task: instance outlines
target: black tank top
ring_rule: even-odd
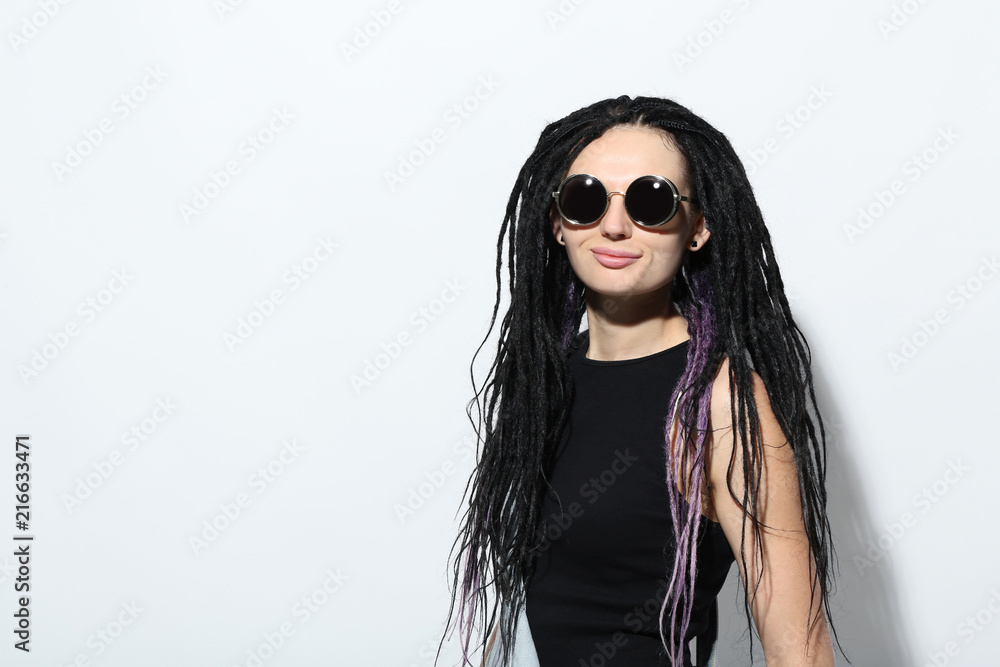
[[[604,664],[622,667],[669,666],[659,635],[658,616],[672,572],[675,543],[666,478],[664,432],[670,397],[685,368],[688,341],[643,358],[620,361],[596,361],[584,357],[590,342],[586,331],[568,358],[575,394],[568,422],[547,471],[551,486],[543,501],[538,534],[543,536],[526,594],[526,613],[541,667],[575,667]],[[710,629],[714,634],[715,600],[735,559],[719,524],[702,517],[695,600],[685,644],[684,666],[692,665],[686,642]],[[665,634],[669,643],[670,607],[664,617]]]

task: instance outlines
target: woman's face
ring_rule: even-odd
[[[626,213],[623,196],[612,195],[606,212],[598,222],[587,225],[576,225],[563,219],[553,205],[552,221],[555,237],[565,246],[569,261],[575,273],[591,292],[608,297],[632,296],[667,289],[679,269],[684,253],[700,249],[710,235],[703,216],[693,204],[683,201],[674,217],[660,227],[643,227],[634,223]],[[634,179],[645,175],[660,175],[673,182],[681,195],[692,196],[682,166],[682,156],[663,132],[646,127],[620,126],[611,129],[585,147],[572,163],[566,175],[584,173],[597,177],[608,191],[625,192]],[[691,241],[697,241],[697,248],[692,248]]]

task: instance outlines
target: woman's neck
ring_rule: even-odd
[[[611,297],[587,291],[587,308],[589,339],[589,348],[586,355],[588,359],[612,361],[644,357],[672,347],[688,339],[687,324],[683,317],[677,312],[670,297],[670,285],[662,289],[645,294]]]

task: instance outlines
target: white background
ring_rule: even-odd
[[[829,497],[840,572],[833,622],[854,665],[993,665],[1000,646],[995,499],[998,300],[995,188],[998,102],[995,2],[582,2],[462,3],[400,0],[398,4],[246,1],[232,8],[214,2],[131,3],[10,0],[3,4],[0,53],[0,307],[4,318],[0,375],[0,541],[0,663],[14,665],[255,665],[327,665],[425,667],[440,635],[448,600],[446,562],[472,457],[464,407],[471,395],[469,366],[493,309],[496,236],[513,179],[546,123],[606,96],[649,94],[677,99],[726,133],[750,169],[798,322],[812,344],[818,390],[831,429]],[[31,653],[14,650],[14,435],[31,434]],[[748,641],[732,571],[723,599],[720,665],[745,665]],[[281,296],[268,317],[251,315],[275,289]],[[275,653],[264,640],[283,626],[292,631]],[[322,600],[306,618],[301,599]],[[295,284],[293,267],[313,271]]]

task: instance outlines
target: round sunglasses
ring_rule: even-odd
[[[552,193],[560,215],[570,223],[581,225],[593,224],[602,218],[610,204],[610,196],[617,194],[623,196],[626,212],[635,223],[644,227],[654,227],[664,225],[675,216],[682,200],[697,204],[695,199],[680,195],[674,183],[664,177],[656,175],[645,175],[634,180],[624,193],[619,191],[607,192],[606,188],[595,176],[587,174],[572,174],[562,181],[558,190]]]

